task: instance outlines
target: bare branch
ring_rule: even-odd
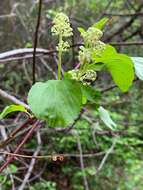
[[[23,105],[26,109],[30,110],[30,107],[25,103],[20,100],[19,100],[13,96],[4,91],[5,90],[0,89],[0,95],[1,97],[6,99],[9,100],[9,101],[15,103],[13,104]]]
[[[35,35],[34,44],[33,59],[33,74],[32,72],[33,78],[33,85],[35,83],[35,79],[36,67],[35,68],[36,64],[36,50],[38,42],[38,35],[40,24],[41,17],[42,5],[42,0],[39,0],[39,6],[38,15],[36,28]]]
[[[22,190],[25,188],[26,184],[28,181],[31,175],[33,169],[36,162],[36,161],[33,157],[31,161],[32,162],[30,162],[28,170],[20,187],[17,189]],[[33,156],[37,156],[39,154],[41,147],[41,139],[40,134],[41,133],[37,132],[37,136],[38,146],[35,152],[34,152]]]

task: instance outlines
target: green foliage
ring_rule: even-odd
[[[125,55],[121,54],[117,54],[117,55],[112,56],[112,58],[105,57],[107,58],[104,61],[107,68],[111,74],[113,78],[114,81],[120,89],[124,92],[128,91],[129,88],[132,84],[134,77],[134,71],[132,62],[131,58]]]
[[[99,91],[98,91],[94,88],[90,86],[86,85],[81,85],[81,90],[83,95],[86,99],[87,100],[91,102],[92,103],[98,103],[99,98],[100,100],[101,95]]]
[[[10,164],[8,168],[1,174],[0,175],[0,190],[6,190],[11,188],[12,183],[9,177],[9,174],[15,174],[17,172],[17,168],[14,164]]]
[[[38,119],[46,120],[51,126],[66,126],[72,124],[79,114],[83,104],[89,103],[93,103],[97,104],[99,97],[99,93],[95,89],[91,87],[91,84],[95,82],[97,74],[96,71],[99,71],[105,68],[107,68],[111,74],[114,81],[120,89],[124,92],[128,90],[131,85],[134,78],[134,71],[133,66],[132,59],[126,55],[117,53],[117,51],[111,46],[104,43],[100,40],[103,34],[101,30],[108,21],[107,17],[102,19],[87,29],[86,31],[82,28],[77,28],[81,33],[85,46],[81,47],[79,52],[79,56],[80,68],[69,71],[63,76],[67,79],[61,80],[61,72],[62,56],[62,52],[67,50],[69,46],[68,42],[63,40],[63,37],[69,37],[73,35],[72,29],[70,25],[69,19],[64,13],[60,12],[61,13],[57,13],[53,21],[53,25],[51,29],[53,35],[59,36],[59,42],[57,47],[58,53],[58,80],[50,80],[43,83],[39,82],[32,86],[29,92],[28,97],[28,102],[32,111]],[[5,109],[1,116],[1,117],[13,111],[19,111],[19,109],[26,112],[24,107],[16,107],[12,106]],[[108,127],[115,126],[106,113],[106,120],[102,113],[102,118]],[[104,111],[104,115],[105,117],[105,109]]]
[[[40,182],[36,182],[31,188],[30,186],[30,190],[40,190],[38,189],[45,190],[57,190],[56,185],[56,183],[51,181],[46,181],[44,180]]]
[[[36,116],[37,118],[48,121],[49,124],[53,126],[58,126],[56,125],[65,126],[71,124],[78,115],[81,109],[82,101],[82,95],[79,84],[75,81],[69,80],[50,80],[44,83],[40,82],[39,82],[34,85],[31,89],[28,95],[28,102],[30,106],[32,111]]]
[[[93,25],[93,27],[97,28],[101,30],[105,25],[108,21],[109,19],[105,17],[106,18],[103,18],[98,22]]]
[[[107,46],[101,57],[99,57],[95,56],[94,59],[96,63],[100,62],[104,63],[106,68],[108,69],[112,76],[114,81],[120,89],[124,92],[126,92],[132,84],[134,77],[134,72],[133,63],[132,59],[128,56],[123,54],[116,53],[115,49],[110,46]]]
[[[12,105],[8,106],[4,109],[0,115],[0,119],[2,119],[7,116],[7,115],[11,113],[21,111],[19,112],[24,112],[28,114],[29,114],[25,107],[22,105]]]
[[[143,174],[143,163],[142,158],[143,146],[142,133],[143,135],[142,120],[143,107],[142,104],[143,100],[142,91],[142,81],[136,81],[128,93],[122,94],[118,88],[99,95],[102,98],[100,103],[98,101],[98,95],[96,96],[97,87],[106,87],[111,85],[112,81],[107,79],[106,72],[102,75],[101,71],[107,69],[106,64],[89,58],[89,63],[86,68],[88,70],[95,70],[97,75],[96,81],[92,82],[93,87],[85,85],[86,90],[81,87],[84,103],[86,107],[86,111],[74,127],[73,131],[78,132],[80,138],[83,154],[87,153],[106,152],[111,146],[113,138],[116,134],[120,136],[118,143],[104,165],[103,169],[95,175],[96,171],[104,156],[104,155],[89,158],[83,157],[84,161],[86,174],[89,185],[89,189],[94,190],[143,190],[143,182],[142,178]],[[65,0],[54,4],[54,1],[47,7],[43,4],[42,27],[43,34],[40,39],[41,47],[52,48],[55,39],[50,37],[49,23],[51,23],[51,19],[60,11],[70,13],[73,25],[75,27],[74,23],[80,23],[80,26],[85,27],[90,26],[109,3],[109,0],[90,0],[86,1],[72,0]],[[52,162],[48,160],[38,160],[31,177],[33,179],[34,175],[38,173],[39,169],[42,165],[47,164],[46,168],[42,176],[45,181],[32,181],[29,179],[26,189],[32,188],[32,190],[47,189],[56,189],[47,184],[51,183],[45,180],[55,180],[59,185],[63,184],[63,188],[57,187],[57,189],[65,189],[84,190],[83,181],[83,173],[80,168],[79,158],[65,158],[65,161],[61,163]],[[19,93],[21,97],[26,95],[29,84],[27,78],[23,73],[23,66],[25,71],[28,70],[27,74],[31,73],[31,65],[25,60],[22,67],[14,61],[14,64],[1,64],[1,78],[6,80],[1,80],[1,86],[10,91],[14,90],[17,95]],[[69,134],[64,135],[55,132],[49,135],[49,130],[40,128],[42,140],[42,149],[40,152],[41,155],[55,153],[65,153],[78,154],[77,144],[77,140],[73,135]],[[17,47],[17,43],[20,48],[27,41],[31,41],[28,36],[33,30],[38,7],[34,5],[36,7],[33,15],[29,12],[33,9],[31,5],[29,10],[24,6],[19,4],[14,13],[20,12],[16,22],[20,26],[24,24],[24,33],[21,27],[15,27],[20,29],[15,41],[15,39],[9,35],[5,38],[8,42],[1,40],[1,47],[5,49],[11,49],[11,46]],[[106,12],[113,14],[125,14],[136,13],[133,8],[138,9],[139,2],[128,2],[119,0],[112,3]],[[111,119],[117,123],[117,128],[112,127],[114,131],[107,128],[103,123],[99,121],[99,112],[94,110],[97,102],[109,110],[112,110],[112,113],[106,110]],[[124,22],[128,22],[129,17],[117,17],[112,16],[108,27],[107,35],[111,36]],[[125,29],[120,36],[114,36],[113,42],[120,39],[127,39],[130,34],[137,30],[141,24],[140,17],[137,17],[132,25],[132,28]],[[119,49],[125,53],[138,56],[142,56],[142,46],[138,46],[124,46]],[[143,76],[142,57],[133,58],[135,73],[139,79],[143,80]],[[0,189],[4,190],[11,189],[11,183],[9,175],[5,173],[0,175],[0,181],[2,185]],[[63,59],[63,68],[67,70],[77,63],[76,55],[74,64],[71,60],[71,56],[72,50]],[[37,66],[39,80],[46,78],[51,79],[51,74],[39,64]],[[116,49],[109,45],[103,53],[104,57],[109,57],[109,63],[112,58],[112,54],[117,53]],[[35,137],[26,144],[24,148],[34,150],[37,145],[37,141]],[[20,169],[16,174],[12,174],[15,182],[16,187],[19,183],[15,177],[23,178],[25,170]],[[96,59],[99,58],[91,51],[86,54],[92,56]],[[56,70],[49,56],[49,66]],[[44,18],[44,10],[48,8],[47,18]],[[133,40],[138,41],[140,35],[133,36]],[[75,43],[80,41],[75,34]],[[44,104],[47,97],[44,95],[42,104]],[[87,32],[82,27],[79,32]],[[30,16],[23,16],[21,12],[25,13]],[[92,102],[95,104],[86,106],[87,104]],[[129,70],[127,70],[124,76],[128,75]],[[26,44],[26,47],[30,47],[32,44]],[[75,54],[79,53],[75,47]],[[19,75],[17,74],[17,70],[20,69]],[[8,25],[12,22],[10,18]],[[9,8],[6,1],[6,8]],[[24,4],[27,5],[31,0]],[[12,44],[9,42],[12,38]],[[8,129],[9,133],[12,128]],[[19,23],[20,19],[23,22]],[[26,28],[30,30],[25,31]],[[121,64],[119,60],[117,63]],[[19,37],[21,38],[18,43]],[[32,17],[34,14],[34,20]],[[76,31],[74,27],[74,33]],[[7,34],[7,32],[2,33]],[[11,72],[7,74],[10,70]]]

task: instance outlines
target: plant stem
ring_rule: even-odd
[[[62,57],[62,51],[61,47],[60,47],[58,51],[58,80],[61,80],[61,71]],[[59,38],[59,46],[61,46],[62,41],[62,35],[60,35]]]

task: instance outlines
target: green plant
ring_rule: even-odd
[[[30,186],[30,190],[40,190],[38,189],[47,190],[56,190],[56,183],[51,181],[47,181],[43,180],[43,181],[35,183],[31,188]]]
[[[45,82],[38,82],[32,86],[28,94],[28,102],[30,106],[31,110],[35,116],[39,119],[47,121],[51,126],[64,126],[71,125],[78,116],[82,108],[88,105],[96,102],[97,105],[95,109],[98,109],[100,105],[98,105],[97,100],[99,97],[100,92],[91,85],[96,79],[96,77],[99,71],[105,70],[109,71],[114,81],[119,88],[124,92],[128,91],[129,87],[131,86],[134,79],[134,62],[136,63],[138,58],[132,58],[124,54],[118,53],[115,48],[110,45],[104,43],[100,40],[103,34],[102,29],[109,19],[104,18],[94,24],[86,30],[80,27],[79,30],[83,39],[84,45],[80,47],[79,54],[79,65],[76,69],[65,72],[62,79],[61,76],[62,53],[68,50],[69,44],[64,38],[72,36],[72,29],[70,25],[68,17],[63,13],[58,13],[55,17],[53,21],[53,25],[51,30],[53,35],[58,36],[59,42],[57,47],[58,53],[58,80],[49,80]],[[100,108],[99,111],[102,119],[108,127],[115,126],[114,122],[110,118],[107,112],[105,118],[105,109]],[[139,64],[135,64],[136,73],[138,76],[137,68]],[[17,109],[13,111],[26,111],[25,110]],[[5,116],[3,112],[0,117]],[[8,113],[13,112],[12,108]]]
[[[10,166],[5,170],[3,174],[0,174],[0,189],[2,190],[6,190],[11,187],[12,182],[10,178],[11,173],[12,174],[15,174],[17,172],[17,168],[14,164],[10,164],[12,165],[8,165]]]

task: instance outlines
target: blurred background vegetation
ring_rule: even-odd
[[[65,157],[63,161],[55,161],[47,159],[42,160],[37,160],[24,188],[28,190],[102,190],[143,190],[143,127],[143,108],[142,104],[143,100],[143,91],[141,81],[136,81],[129,92],[124,94],[120,92],[118,88],[103,93],[101,104],[106,108],[111,111],[111,116],[117,124],[117,128],[113,131],[109,129],[101,123],[94,108],[84,114],[82,118],[70,133],[60,133],[56,130],[50,130],[49,126],[44,125],[24,147],[21,151],[21,154],[32,155],[38,146],[39,140],[37,141],[39,134],[41,138],[40,155],[62,154],[63,153],[72,154],[68,157]],[[143,0],[47,0],[43,0],[41,25],[40,26],[38,47],[50,50],[54,50],[56,45],[56,41],[51,35],[52,20],[56,12],[62,11],[69,16],[74,32],[74,36],[71,40],[71,44],[78,44],[82,42],[76,27],[82,27],[87,28],[91,25],[105,16],[109,18],[109,22],[104,30],[104,42],[112,44],[121,52],[126,53],[131,56],[143,57],[143,27]],[[0,53],[20,48],[32,48],[37,18],[38,6],[38,1],[34,0],[5,0],[0,2]],[[27,93],[31,86],[32,82],[32,58],[28,59],[25,58],[14,61],[0,62],[0,88],[21,100],[26,101]],[[0,190],[9,190],[22,189],[21,185],[26,175],[31,162],[30,160],[22,158],[17,158],[0,177]],[[36,71],[36,78],[40,81],[47,80],[55,77],[57,57],[54,53],[47,56],[42,56],[37,58]],[[2,139],[25,120],[25,115],[21,114],[10,116],[0,122],[0,138]],[[63,69],[67,70],[72,68],[78,64],[77,53],[78,47],[72,47],[69,52],[65,54],[63,61]],[[112,81],[107,73],[102,72],[98,75],[98,79],[95,85],[98,88],[103,89],[112,86]],[[13,151],[19,141],[20,136],[4,149]],[[0,111],[10,102],[0,97]],[[1,154],[0,161],[2,165],[5,157]],[[113,140],[118,137],[115,144]]]

